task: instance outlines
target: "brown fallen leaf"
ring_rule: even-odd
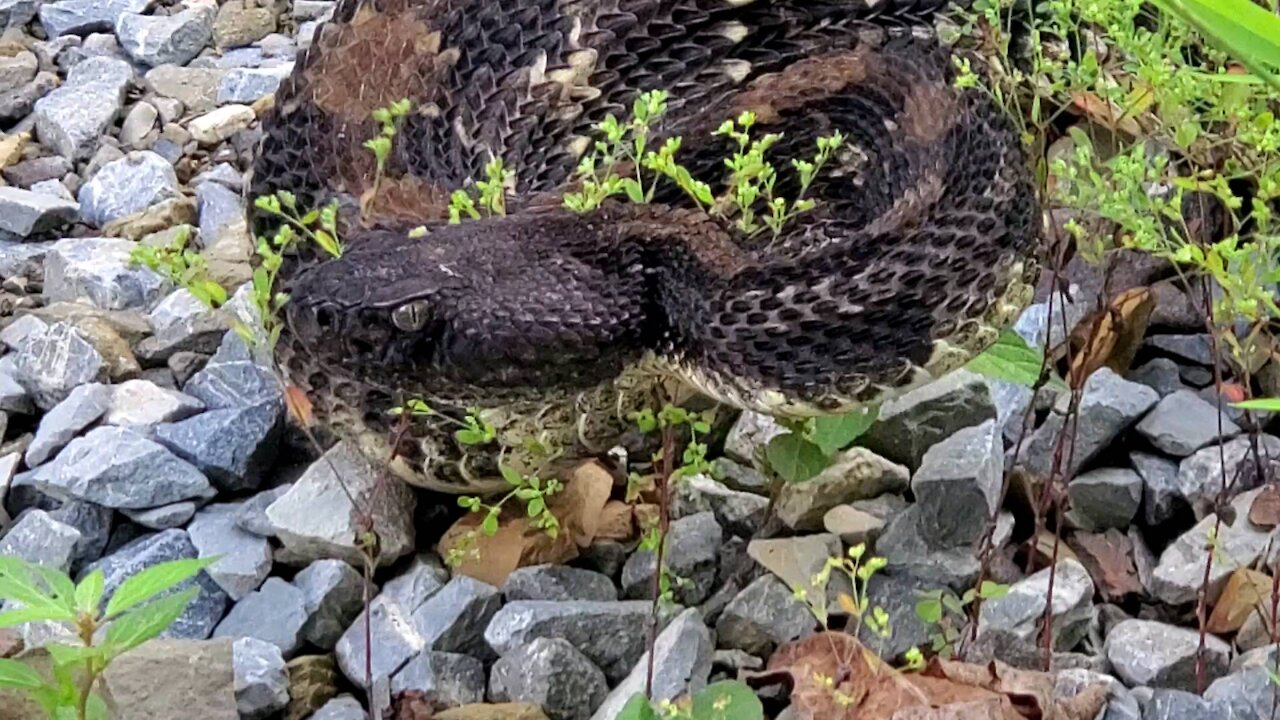
[[[568,472],[563,490],[547,498],[547,506],[559,521],[560,529],[554,538],[535,525],[519,502],[509,502],[499,519],[498,529],[491,537],[482,531],[483,513],[469,513],[461,518],[442,535],[437,551],[447,558],[454,554],[460,560],[454,571],[500,587],[511,572],[520,567],[542,564],[561,564],[576,558],[580,549],[593,543],[612,487],[612,477],[599,465],[599,472],[580,466]]]
[[[1272,583],[1271,577],[1263,573],[1246,568],[1238,568],[1230,577],[1215,605],[1206,626],[1208,632],[1216,634],[1230,633],[1239,630],[1261,601],[1269,603]]]
[[[1128,371],[1145,336],[1155,304],[1153,292],[1148,287],[1137,287],[1117,294],[1105,308],[1097,311],[1076,326],[1072,333],[1071,342],[1073,353],[1069,378],[1075,378],[1082,382],[1098,369],[1106,367],[1121,375]]]
[[[1113,131],[1121,131],[1135,137],[1142,133],[1141,125],[1130,115],[1120,108],[1116,104],[1093,93],[1083,91],[1072,93],[1071,97],[1074,105],[1081,110],[1093,121]]]
[[[295,385],[290,384],[285,386],[284,399],[289,415],[295,419],[302,428],[310,428],[313,423],[313,406],[303,389]]]
[[[935,658],[918,674],[904,673],[886,664],[848,633],[824,632],[781,646],[770,659],[767,669],[759,673],[743,673],[744,680],[761,686],[787,680],[791,688],[792,709],[801,720],[1007,720],[1092,720],[1106,703],[1106,687],[1099,682],[1072,698],[1056,699],[1052,674],[1018,670],[997,661],[984,666]]]
[[[603,507],[595,538],[599,540],[613,540],[623,542],[636,538],[636,531],[633,506],[618,500],[611,500]]]
[[[1128,536],[1115,528],[1099,533],[1075,533],[1068,541],[1080,561],[1089,573],[1103,598],[1108,601],[1117,601],[1129,595],[1139,595],[1145,593],[1139,577],[1133,555],[1133,544]]]
[[[1280,524],[1280,483],[1267,483],[1255,498],[1249,510],[1248,518],[1251,523],[1263,529],[1270,530]]]
[[[1054,552],[1055,534],[1051,531],[1046,529],[1041,531],[1034,537],[1034,542],[1031,546],[1031,551],[1035,553],[1035,568],[1048,567],[1054,563]],[[1058,541],[1057,552],[1057,562],[1066,559],[1081,561],[1068,543],[1063,541]]]

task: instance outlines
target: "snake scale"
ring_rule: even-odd
[[[407,427],[387,411],[413,397],[453,413],[475,407],[495,425],[516,463],[534,439],[597,453],[625,431],[627,411],[653,403],[654,388],[673,379],[726,406],[794,417],[840,412],[882,401],[965,363],[986,347],[1028,301],[1037,266],[1039,217],[1024,151],[1008,118],[982,91],[956,88],[952,54],[929,27],[941,0],[339,0],[333,18],[320,27],[266,116],[250,189],[255,196],[287,189],[311,206],[339,200],[345,253],[335,259],[301,248],[279,274],[289,298],[277,354],[289,380],[307,393],[327,434],[352,439],[412,483],[448,493],[487,488],[494,462],[452,440],[453,424],[436,415]],[[733,224],[704,213],[669,183],[646,205],[612,199],[586,215],[565,210],[560,201],[605,116],[626,117],[639,94],[656,88],[669,92],[668,110],[653,129],[652,146],[679,136],[678,161],[719,193],[725,186],[732,141],[712,133],[725,120],[750,110],[757,118],[754,134],[781,133],[769,156],[780,167],[776,193],[793,198],[799,187],[788,158],[811,158],[817,138],[840,131],[847,139],[807,191],[816,204],[773,236],[746,238]],[[481,175],[494,156],[517,173],[506,216],[447,223],[448,194]],[[372,112],[404,97],[411,102],[380,180],[365,141],[379,131]]]

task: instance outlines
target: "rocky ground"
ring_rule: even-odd
[[[414,690],[444,717],[481,717],[477,703],[503,703],[504,717],[608,720],[644,682],[653,557],[626,537],[597,541],[568,564],[526,566],[492,583],[450,572],[433,546],[441,530],[421,527],[422,502],[440,502],[381,474],[341,445],[329,457],[355,487],[391,486],[380,528],[384,562],[369,613],[373,651],[367,688],[362,587],[354,519],[328,462],[309,463],[283,442],[283,400],[272,375],[215,312],[128,259],[135,242],[164,243],[189,226],[222,284],[240,288],[250,275],[241,183],[256,139],[258,115],[333,2],[314,0],[260,6],[244,0],[151,8],[149,0],[0,0],[0,310],[5,320],[0,336],[0,551],[80,575],[101,568],[110,593],[126,577],[156,563],[183,557],[223,556],[199,581],[200,594],[163,640],[128,656],[106,679],[114,697],[142,717],[252,718],[362,718],[364,705]],[[1233,411],[1219,421],[1208,340],[1186,298],[1162,268],[1134,261],[1114,289],[1148,286],[1158,303],[1135,364],[1122,375],[1103,368],[1085,386],[1070,462],[1073,475],[1053,586],[1055,665],[1062,694],[1101,678],[1110,688],[1106,719],[1270,718],[1273,690],[1266,667],[1275,652],[1253,588],[1267,594],[1279,499],[1252,468],[1244,417]],[[1014,457],[1031,389],[961,372],[885,406],[876,427],[816,479],[784,489],[762,538],[769,502],[757,457],[778,426],[753,413],[739,417],[716,456],[717,478],[693,477],[679,491],[666,562],[685,579],[657,643],[655,692],[666,695],[763,667],[773,649],[817,630],[811,611],[793,595],[829,557],[865,541],[889,561],[869,593],[893,618],[887,658],[930,644],[930,632],[914,612],[919,593],[950,587],[963,593],[981,572],[975,551]],[[1011,584],[1008,596],[986,603],[972,655],[1035,668],[1050,571],[1023,576],[1025,541],[1034,534],[1026,496],[1014,491],[996,528],[993,578]],[[1045,475],[1064,424],[1067,395],[1047,391],[1038,400],[1013,477]],[[1207,693],[1195,696],[1195,603],[1204,575],[1207,533],[1220,520],[1216,556],[1208,582]],[[37,623],[0,637],[0,656],[38,649],[55,630]],[[1029,308],[1017,329],[1033,345],[1043,342],[1047,305]],[[1094,295],[1099,276],[1082,265],[1067,269],[1082,299]],[[1242,473],[1228,508],[1213,505],[1224,468],[1228,477]],[[1280,438],[1262,433],[1257,442],[1272,458],[1280,453]],[[1079,301],[1066,307],[1072,323],[1088,309]],[[247,311],[243,287],[229,307]]]

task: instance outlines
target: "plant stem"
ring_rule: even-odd
[[[656,642],[658,633],[658,615],[661,598],[661,581],[669,523],[669,484],[674,471],[675,437],[675,428],[669,423],[662,428],[662,459],[661,470],[656,482],[659,495],[659,540],[656,552],[656,564],[652,588],[653,596],[651,610],[645,690],[646,697],[652,700],[652,691],[655,663]]]

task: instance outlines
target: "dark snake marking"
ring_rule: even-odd
[[[834,0],[340,0],[334,19],[322,27],[278,93],[251,181],[254,196],[289,189],[307,203],[342,201],[347,252],[333,261],[304,248],[281,272],[291,298],[278,353],[291,379],[309,392],[326,426],[387,457],[392,426],[385,409],[409,396],[457,407],[507,407],[509,418],[536,417],[561,437],[606,442],[620,431],[627,392],[643,394],[654,367],[731,406],[797,416],[846,410],[884,399],[959,365],[986,347],[1026,302],[1036,268],[1039,215],[1019,139],[1007,119],[982,92],[956,90],[950,55],[920,24],[941,2]],[[759,119],[753,134],[783,133],[770,155],[779,169],[778,194],[794,198],[799,185],[788,159],[812,157],[817,138],[840,130],[849,140],[808,190],[819,205],[774,237],[747,239],[702,213],[668,185],[648,207],[613,202],[583,217],[561,209],[558,202],[592,137],[591,126],[611,113],[625,117],[638,93],[668,89],[671,105],[652,142],[680,135],[679,161],[715,189],[722,188],[729,142],[710,133],[724,120],[750,109]],[[448,192],[478,176],[493,155],[519,174],[508,217],[446,225]],[[475,480],[446,469],[460,453],[443,432],[414,428],[398,447],[400,474],[420,484],[454,491],[474,486]],[[369,113],[404,96],[413,101],[382,183],[375,189],[373,156],[360,145],[378,131]],[[425,237],[409,237],[408,229],[425,224]]]

